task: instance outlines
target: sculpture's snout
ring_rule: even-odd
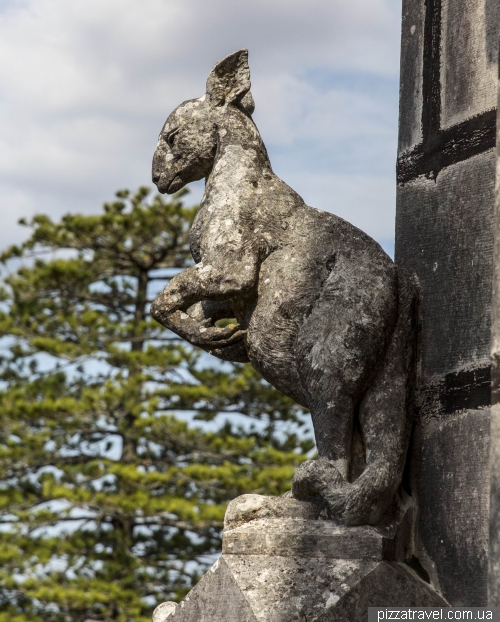
[[[150,314],[153,319],[157,321],[160,316],[157,300],[156,298],[152,303],[150,309]]]
[[[165,161],[164,155],[158,147],[154,154],[152,164],[152,179],[153,183],[158,186],[158,184],[161,180],[162,174],[162,170],[164,167],[164,159]],[[161,192],[160,188],[158,188],[160,191]]]
[[[175,167],[167,165],[172,163],[168,161],[167,154],[162,145],[159,145],[154,155],[152,165],[152,180],[160,193],[171,193],[172,191],[170,187],[176,175]],[[173,191],[175,191],[179,188],[176,187]],[[173,159],[170,155],[170,159],[173,160]]]

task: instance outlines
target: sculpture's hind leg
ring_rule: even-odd
[[[398,276],[399,304],[399,313],[398,322],[387,353],[383,367],[364,395],[360,408],[360,424],[366,452],[366,466],[359,478],[337,497],[337,507],[344,521],[348,524],[360,524],[364,523],[377,524],[390,503],[401,481],[405,463],[413,413],[413,392],[415,384],[417,301],[416,289],[407,274],[401,271]]]
[[[398,320],[391,337],[389,346],[380,359],[382,364],[374,365],[371,369],[378,369],[375,377],[371,379],[359,405],[359,417],[366,453],[366,467],[358,479],[352,483],[339,479],[337,469],[338,457],[319,454],[320,461],[306,463],[298,469],[294,483],[294,496],[303,497],[313,494],[318,494],[326,499],[333,514],[347,524],[376,524],[391,501],[400,482],[405,459],[410,425],[410,416],[408,404],[412,384],[413,354],[415,350],[415,333],[414,320],[415,294],[411,281],[402,273],[399,279],[399,291]],[[344,453],[350,452],[350,447],[346,438]],[[337,361],[343,368],[343,362],[337,350]],[[357,350],[355,357],[361,356],[361,350]],[[331,428],[331,434],[335,436],[335,430]],[[352,431],[352,415],[350,422]]]
[[[308,475],[303,470],[329,468],[332,464],[341,475],[343,482],[347,482],[349,473],[354,412],[380,361],[384,360],[388,342],[394,330],[397,314],[397,287],[395,271],[384,271],[377,280],[371,272],[359,270],[353,275],[344,270],[340,269],[331,274],[324,285],[321,294],[299,332],[297,344],[297,361],[300,380],[310,408],[314,427],[319,461],[312,467],[306,465],[298,470],[294,481],[293,496],[308,497],[312,491],[307,489]],[[337,477],[333,475],[325,477],[328,481]],[[318,488],[316,494],[325,495]]]

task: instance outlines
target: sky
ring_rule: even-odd
[[[387,0],[135,0],[0,0],[0,203],[1,207],[0,250],[27,237],[27,231],[16,223],[20,218],[43,212],[57,218],[67,212],[97,213],[118,189],[151,185],[151,161],[160,129],[169,113],[182,101],[202,96],[210,68],[219,60],[236,49],[248,48],[254,98],[256,103],[254,118],[268,149],[274,171],[314,207],[336,213],[370,234],[391,254],[394,240],[396,142],[397,138],[401,0]],[[198,202],[203,194],[203,182],[195,183],[186,202]]]

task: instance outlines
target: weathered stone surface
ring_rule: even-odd
[[[249,499],[258,495],[246,495],[235,500],[234,506],[263,508],[269,500],[274,518],[257,518],[255,513],[243,513],[250,521],[241,525],[241,514],[233,508],[228,509],[229,519],[226,524],[240,525],[223,532],[223,555],[177,608],[173,608],[164,622],[224,622],[228,621],[291,622],[366,621],[368,606],[441,606],[447,604],[429,585],[415,574],[403,561],[413,558],[413,505],[409,498],[400,499],[379,526],[347,527],[326,519],[297,519],[279,517],[280,510],[285,514],[298,505],[315,506],[284,498],[279,506],[273,498]]]
[[[237,528],[244,524],[257,519],[266,519],[270,518],[314,520],[321,518],[328,519],[326,504],[321,500],[301,501],[288,497],[273,497],[254,494],[246,494],[238,497],[229,503],[225,516],[224,523],[225,531]]]
[[[399,188],[397,223],[397,259],[403,266],[416,271],[422,289],[421,304],[422,339],[421,346],[421,382],[420,415],[413,444],[412,477],[421,510],[419,514],[419,558],[434,582],[454,605],[486,604],[487,600],[487,566],[489,491],[489,428],[490,372],[493,223],[492,203],[494,191],[495,156],[492,150],[444,169],[436,180],[421,178]]]
[[[429,606],[446,603],[432,589],[403,565],[380,562],[371,562],[356,560],[314,560],[298,557],[270,559],[266,557],[249,556],[242,559],[226,557],[227,563],[234,574],[238,585],[251,605],[257,620],[264,622],[311,621],[366,621],[368,606],[399,606],[394,603],[404,603],[409,606],[425,603]]]
[[[435,582],[454,605],[486,605],[489,488],[489,387],[493,227],[494,154],[490,151],[443,170],[436,181],[421,178],[399,189],[396,254],[398,262],[417,273],[422,290],[421,310],[422,326],[421,358],[422,384],[420,419],[415,437],[412,467],[413,483],[420,507],[418,556]]]
[[[162,603],[154,610],[153,615],[152,622],[165,622],[169,618],[171,614],[175,613],[175,611],[179,605],[171,600],[166,602]]]
[[[202,578],[197,585],[193,588],[176,609],[175,609],[165,618],[165,622],[255,622],[256,618],[244,594],[237,584],[234,576],[225,559],[221,558],[214,565]]]
[[[500,30],[500,4],[495,0],[442,0],[442,53],[441,71],[442,93],[442,126],[449,127],[485,110],[495,108],[497,99],[498,45]]]
[[[229,503],[224,520],[224,533],[230,531],[254,521],[270,520],[269,524],[273,524],[273,518],[275,524],[285,523],[288,519],[295,519],[301,521],[328,521],[333,529],[339,523],[333,522],[326,503],[320,499],[299,500],[291,498],[288,493],[281,497],[274,497],[252,494],[241,495]],[[404,492],[400,491],[396,496],[376,526],[369,526],[364,530],[368,533],[375,533],[387,539],[394,539],[403,524],[413,524],[416,510],[413,499]],[[363,533],[354,529],[352,533]],[[342,533],[349,533],[349,530],[343,530]]]
[[[495,204],[495,134],[500,0],[405,0],[405,12],[414,16],[424,12],[422,62],[402,55],[402,81],[414,81],[417,72],[420,89],[401,89],[402,124],[398,168],[398,195],[396,237],[396,262],[417,276],[420,287],[421,349],[421,390],[418,402],[419,417],[412,443],[409,477],[419,508],[417,556],[436,586],[454,606],[483,606],[488,604],[488,549],[490,545],[490,569],[499,568],[500,547],[487,534],[497,534],[500,521],[490,521],[490,514],[499,503],[494,498],[499,489],[493,478],[490,498],[490,477],[499,462],[494,449],[489,463],[490,429],[491,377],[492,284],[494,269],[493,250],[496,233],[494,224]],[[421,141],[415,145],[408,145],[405,112],[421,105]],[[414,45],[411,33],[403,27],[403,51]],[[496,583],[490,576],[490,587]]]
[[[496,178],[496,193],[494,227],[493,274],[492,329],[492,367],[491,371],[492,389],[492,399],[490,433],[490,501],[489,532],[488,601],[492,606],[500,606],[500,163],[500,120],[498,116],[499,105],[497,112],[497,131],[496,154],[497,163]],[[500,102],[500,80],[498,92]]]
[[[244,555],[293,556],[313,558],[326,558],[405,561],[406,554],[404,543],[385,536],[372,527],[347,527],[328,521],[292,519],[259,519],[223,533],[223,554]],[[402,529],[406,537],[408,524]]]
[[[424,384],[436,381],[441,375],[468,367],[473,368],[489,364],[491,336],[492,261],[493,239],[493,201],[495,182],[495,156],[492,150],[442,170],[436,181],[422,177],[399,188],[396,221],[396,259],[404,268],[417,272],[422,290],[421,308],[422,334],[422,370]]]
[[[418,495],[420,508],[418,531],[421,539],[418,557],[438,588],[457,606],[487,601],[489,482],[489,439],[490,409],[466,411],[446,419],[432,418],[417,430],[418,453],[414,455],[415,482],[418,486]]]
[[[490,481],[489,534],[488,550],[489,554],[488,559],[488,603],[492,606],[500,606],[500,403],[492,404],[491,413],[491,421],[490,434],[491,447],[490,464],[491,474]],[[494,382],[494,386],[498,389],[499,380],[497,375]],[[494,352],[498,356],[498,349]]]
[[[289,555],[320,557],[382,559],[405,561],[413,556],[413,534],[416,511],[413,500],[406,493],[397,495],[377,526],[346,527],[331,519],[325,503],[317,500],[301,501],[285,497],[273,497],[250,494],[239,496],[229,504],[224,521],[223,550],[224,554]]]
[[[228,555],[221,558],[173,613],[167,618],[168,622],[284,622],[366,622],[368,606],[447,606],[446,601],[404,564],[392,562],[294,557],[272,557],[255,555],[241,556]]]
[[[311,410],[319,459],[302,467],[292,491],[295,498],[324,498],[330,512],[345,524],[377,524],[391,502],[402,478],[412,417],[410,406],[414,366],[416,293],[412,282],[370,237],[337,216],[308,207],[298,195],[273,173],[265,146],[251,117],[253,111],[247,50],[240,50],[217,63],[208,77],[205,96],[182,103],[168,118],[161,132],[153,161],[153,180],[160,192],[173,193],[192,181],[206,177],[205,193],[191,231],[191,249],[196,264],[173,277],[151,306],[152,317],[182,337],[224,360],[250,361],[267,381]],[[366,463],[360,474],[352,470],[352,443],[355,418],[359,420]],[[236,322],[223,328],[214,325],[221,318],[236,318]]]
[[[402,99],[407,103],[399,109],[399,149],[401,153],[422,141],[422,126],[421,122],[422,110],[422,79],[421,81],[423,59],[425,8],[423,2],[419,3],[409,0],[403,0],[402,13],[402,34],[400,93]]]

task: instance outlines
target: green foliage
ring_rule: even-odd
[[[294,468],[311,448],[311,441],[302,441],[290,430],[300,427],[303,413],[294,403],[262,381],[250,366],[221,364],[164,330],[148,316],[149,302],[175,271],[191,263],[187,233],[196,209],[184,207],[179,192],[170,203],[142,188],[132,196],[124,190],[96,216],[69,214],[56,223],[46,216],[36,216],[28,225],[32,234],[24,244],[9,248],[0,258],[6,268],[0,298],[0,530],[0,622],[150,621],[153,607],[164,600],[182,598],[220,549],[220,531],[227,501],[243,493],[283,494],[289,486]]]

